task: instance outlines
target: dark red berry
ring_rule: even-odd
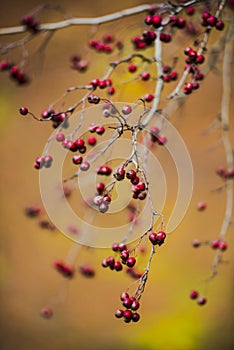
[[[24,116],[26,116],[28,113],[28,108],[26,107],[21,107],[19,110],[20,114]]]
[[[197,304],[200,305],[205,305],[207,301],[207,299],[206,298],[201,296],[201,298],[200,296],[197,300]]]
[[[129,257],[126,261],[126,265],[131,268],[135,265],[136,261],[137,260],[133,257]]]
[[[134,322],[138,322],[140,318],[140,315],[137,313],[133,313],[132,316],[132,321]]]
[[[193,299],[197,299],[198,295],[198,292],[196,290],[192,290],[190,293],[190,298]]]
[[[115,316],[118,318],[122,318],[124,314],[124,311],[121,309],[117,309],[115,313]]]

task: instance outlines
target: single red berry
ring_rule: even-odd
[[[130,64],[128,68],[128,71],[131,73],[135,72],[137,70],[137,66],[133,64]]]
[[[205,57],[201,54],[199,55],[197,55],[196,60],[197,65],[198,64],[202,64],[205,60]]]
[[[139,310],[138,309],[140,305],[140,303],[136,300],[135,299],[132,303],[131,308],[133,311]]]
[[[201,201],[202,202],[198,202],[197,207],[198,210],[200,211],[204,211],[206,209],[207,205],[205,202]]]
[[[222,252],[223,251],[227,250],[228,246],[226,242],[222,241],[220,241],[219,244],[219,248]]]
[[[201,243],[199,240],[195,239],[194,239],[192,243],[193,247],[196,248],[200,247]]]
[[[134,179],[136,176],[136,171],[132,169],[131,169],[126,173],[126,177],[129,179]]]
[[[85,143],[83,139],[78,139],[75,141],[75,145],[79,148],[78,149],[83,147],[85,144]]]
[[[149,25],[153,24],[153,16],[149,15],[145,18],[145,24]]]
[[[80,170],[83,171],[87,171],[90,167],[90,166],[89,162],[85,161],[86,162],[82,162],[80,166]]]
[[[28,113],[28,108],[26,107],[21,107],[19,110],[20,114],[24,116],[26,116]]]
[[[186,23],[186,21],[182,18],[177,18],[176,23],[175,25],[179,28],[181,29],[185,27]]]
[[[118,318],[122,318],[124,314],[124,311],[121,309],[117,309],[115,313],[115,317]]]
[[[192,83],[186,83],[184,87],[184,93],[186,94],[190,94],[192,92],[193,88],[193,87]]]
[[[133,257],[129,257],[126,261],[126,265],[131,268],[135,265],[136,261],[137,260]]]
[[[149,235],[149,239],[153,245],[156,245],[157,243],[157,234],[154,232],[153,232]]]
[[[141,182],[140,182],[136,185],[137,187],[140,191],[144,191],[146,187],[145,188],[145,183]]]
[[[171,81],[172,80],[174,80],[172,81],[177,80],[178,76],[178,73],[174,71],[173,70],[170,74]]]
[[[210,16],[211,16],[209,12],[204,12],[202,15],[202,20],[203,18],[206,22]]]
[[[121,292],[120,299],[122,302],[125,298],[129,298],[129,294],[125,292],[123,292],[122,294]]]
[[[47,319],[49,319],[53,316],[53,312],[51,308],[49,307],[46,307],[42,308],[40,312],[41,316]]]
[[[113,95],[115,92],[115,88],[112,86],[110,86],[107,91],[108,95]]]
[[[114,269],[115,260],[113,256],[110,256],[106,258],[106,260],[107,266],[108,266],[112,269]]]
[[[141,79],[145,81],[148,81],[150,78],[150,74],[148,72],[145,72],[141,73]]]
[[[119,249],[119,244],[118,243],[114,243],[112,246],[112,250],[115,252],[117,252]]]
[[[92,133],[96,132],[96,130],[98,126],[92,123],[89,127],[89,131]]]
[[[213,25],[214,27],[217,21],[217,18],[216,17],[211,15],[207,20],[207,23],[211,26],[213,27]]]
[[[127,115],[131,113],[132,111],[132,109],[130,105],[125,105],[122,109],[122,113],[125,115]]]
[[[101,80],[99,83],[99,88],[102,89],[106,88],[107,84],[106,85],[106,80]]]
[[[195,11],[194,7],[190,6],[189,5],[186,9],[186,13],[189,15],[193,15]]]
[[[83,157],[79,155],[74,155],[72,160],[74,164],[77,164],[75,165],[80,164],[81,164],[83,160]]]
[[[79,265],[79,270],[82,275],[86,277],[89,277],[90,278],[95,276],[95,272],[94,268],[88,265],[81,265],[80,267]]]
[[[138,322],[140,318],[140,315],[137,313],[133,313],[132,316],[132,321],[134,322]]]
[[[97,141],[95,137],[92,137],[88,138],[88,144],[92,146],[94,146],[95,145]]]
[[[132,317],[132,312],[129,310],[125,310],[124,313],[123,318],[124,316],[124,320],[127,324],[128,323],[131,321]]]
[[[128,297],[124,299],[123,302],[123,306],[124,306],[128,309],[130,309],[132,304],[132,300]]]
[[[163,244],[166,237],[166,235],[164,231],[160,231],[156,234],[157,242],[157,243],[159,246]]]
[[[114,269],[117,271],[121,271],[123,268],[122,264],[120,263],[122,262],[116,261],[115,260]]]
[[[151,102],[154,98],[154,96],[153,95],[149,93],[150,94],[146,94],[144,98],[146,102]]]
[[[146,192],[140,192],[138,195],[138,199],[140,200],[144,200],[146,198],[147,194]]]
[[[111,197],[109,195],[105,195],[103,198],[103,201],[107,203],[110,203],[111,201]]]
[[[211,242],[211,248],[216,249],[218,249],[220,244],[220,240],[218,239],[214,240]]]
[[[205,305],[207,301],[207,299],[206,298],[201,296],[201,298],[200,296],[197,300],[198,305]]]
[[[161,16],[157,15],[153,16],[152,22],[154,23],[152,23],[155,28],[159,28],[161,26],[161,22],[162,20]]]
[[[140,179],[138,176],[135,176],[132,180],[131,178],[131,182],[133,185],[137,185],[139,183]],[[138,191],[138,190],[137,186],[134,190],[135,192],[135,190]]]
[[[220,20],[217,20],[217,22],[215,24],[216,29],[221,31],[222,29],[223,31],[224,26],[224,22]]]
[[[101,135],[105,132],[105,128],[102,126],[97,126],[96,131],[97,134]]]
[[[119,243],[119,251],[122,251],[127,249],[126,245],[123,243]]]
[[[98,184],[97,182],[96,188],[98,193],[101,194],[102,194],[105,188],[105,184],[101,182],[99,182]]]
[[[193,299],[197,299],[199,294],[198,293],[196,290],[192,290],[190,293],[190,298]]]
[[[63,142],[65,139],[65,135],[62,133],[58,133],[56,136],[56,140],[59,142]]]
[[[126,262],[126,261],[129,257],[129,253],[128,250],[123,250],[120,255],[121,259]]]
[[[99,86],[99,82],[100,82],[98,78],[94,78],[91,82],[90,84],[95,88]]]

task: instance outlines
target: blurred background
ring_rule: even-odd
[[[64,280],[53,268],[52,264],[55,259],[65,259],[70,250],[74,248],[72,242],[57,231],[42,230],[34,219],[26,218],[24,208],[30,204],[41,205],[37,171],[33,167],[34,158],[41,153],[52,130],[48,123],[37,123],[34,119],[20,117],[18,111],[20,106],[26,106],[38,115],[63,93],[68,86],[80,85],[101,74],[110,58],[105,56],[99,59],[87,47],[87,42],[94,32],[94,28],[86,27],[72,27],[56,32],[42,56],[36,53],[39,42],[29,43],[30,55],[26,70],[32,80],[30,84],[19,87],[0,71],[0,81],[1,187],[0,314],[1,349],[37,350],[42,349],[61,350],[66,349],[151,350],[180,350],[231,349],[234,344],[233,336],[234,316],[234,271],[233,267],[234,227],[232,223],[228,232],[227,240],[229,247],[224,256],[225,260],[219,267],[218,275],[208,284],[203,283],[210,273],[215,252],[208,247],[194,249],[191,243],[193,239],[210,240],[217,238],[222,222],[225,208],[225,191],[212,191],[223,184],[215,172],[216,167],[226,164],[219,131],[206,132],[219,113],[222,90],[221,62],[219,62],[217,71],[209,73],[198,92],[194,93],[182,107],[173,114],[173,121],[188,148],[193,163],[195,180],[192,200],[187,213],[179,227],[168,238],[167,243],[155,257],[140,307],[141,321],[135,324],[126,324],[114,317],[115,310],[120,307],[119,294],[132,282],[127,275],[101,269],[100,261],[111,252],[106,249],[80,249],[75,264],[87,263],[96,268],[96,278],[88,279],[78,273],[73,280]],[[72,16],[98,16],[147,2],[130,0],[114,2],[106,1],[67,1],[57,0],[56,4],[61,5]],[[1,27],[19,24],[22,17],[40,4],[39,0],[2,2],[0,6],[0,19]],[[94,35],[100,37],[107,32],[112,32],[122,40],[134,33],[140,34],[144,27],[141,15],[102,26]],[[84,75],[70,69],[69,57],[74,53],[79,53],[91,62],[90,70]],[[171,208],[176,191],[169,163],[164,165],[167,174],[168,192],[167,203]],[[208,297],[207,305],[200,307],[188,298],[191,289],[198,289]],[[185,47],[192,43],[190,38],[181,36],[175,44],[168,47],[168,56],[179,55],[179,46]],[[61,20],[61,15],[49,9],[42,16],[43,22]],[[40,317],[40,309],[45,306],[52,306],[55,315],[49,320]],[[132,99],[134,95],[139,96],[144,89],[140,86],[134,91],[126,91],[124,98]],[[202,200],[208,203],[205,212],[197,212],[197,203]],[[8,36],[0,39],[4,43],[20,38]],[[11,57],[17,60],[20,54],[14,51]],[[146,262],[146,257],[142,256],[142,270]],[[130,44],[125,53],[131,52]],[[233,141],[233,117],[231,135]],[[166,217],[169,210],[165,208]]]

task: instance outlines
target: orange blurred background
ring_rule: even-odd
[[[38,114],[70,86],[83,84],[102,72],[109,59],[105,58],[104,63],[92,65],[86,76],[69,69],[69,58],[72,53],[80,53],[92,61],[92,54],[84,46],[92,32],[91,27],[68,28],[55,34],[45,52],[45,58],[35,54],[36,42],[30,46],[31,53],[27,70],[33,81],[25,87],[18,87],[4,74],[0,74],[0,82],[1,184],[1,240],[0,263],[0,317],[1,349],[37,350],[42,349],[55,350],[72,349],[145,350],[182,350],[229,349],[233,348],[234,304],[233,261],[234,239],[233,223],[229,229],[227,239],[229,247],[223,264],[219,265],[219,274],[204,288],[202,281],[209,276],[214,252],[206,246],[196,250],[191,247],[192,238],[207,240],[217,238],[222,222],[225,208],[225,192],[212,192],[223,183],[214,172],[218,165],[225,165],[225,156],[220,140],[220,132],[204,133],[218,115],[222,92],[221,62],[216,73],[209,73],[199,91],[190,96],[182,107],[173,114],[173,122],[186,143],[193,163],[195,179],[193,196],[188,212],[179,227],[167,238],[167,243],[154,258],[145,292],[142,298],[140,323],[127,325],[113,316],[116,309],[120,307],[119,295],[131,282],[127,276],[103,270],[99,262],[111,252],[103,249],[80,249],[76,264],[86,262],[97,268],[96,278],[90,280],[78,274],[72,281],[65,281],[52,267],[53,259],[64,259],[72,247],[72,242],[59,233],[40,229],[35,221],[25,217],[24,208],[29,204],[40,204],[38,174],[33,167],[34,158],[41,153],[52,130],[46,123],[40,124],[29,118],[20,118],[18,108],[25,105]],[[55,1],[74,16],[96,16],[149,2],[129,0],[115,2],[105,1],[61,1]],[[18,24],[22,16],[41,3],[37,0],[3,2],[0,6],[0,19],[1,27]],[[123,41],[127,35],[139,32],[143,28],[141,15],[115,23],[116,34]],[[207,294],[208,304],[201,308],[189,299],[189,291],[196,288]],[[175,198],[175,186],[169,164],[164,164],[168,177],[168,208]],[[46,305],[54,305],[54,317],[48,321],[40,317],[40,309]],[[44,22],[58,20],[60,16],[53,11],[48,11],[43,16]],[[113,30],[113,24],[106,24],[97,31],[97,36]],[[207,201],[207,210],[198,213],[196,207],[199,200]],[[168,55],[180,55],[176,45],[169,47]],[[123,97],[131,99],[138,93],[137,88],[129,96],[127,91]],[[181,45],[187,46],[190,39],[181,37]],[[230,135],[233,141],[233,117]],[[1,38],[4,43],[11,38]],[[142,257],[142,269],[146,260]],[[167,207],[164,214],[169,215]],[[131,51],[128,47],[125,54]],[[232,114],[234,105],[232,101]]]

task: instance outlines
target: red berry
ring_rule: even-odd
[[[120,299],[122,302],[125,298],[129,298],[129,294],[125,292],[123,292],[122,294],[121,292]]]
[[[140,303],[136,300],[135,299],[132,303],[131,308],[133,311],[139,310],[138,309],[140,305]]]
[[[127,249],[126,245],[123,243],[119,243],[119,251],[122,251]]]
[[[132,316],[132,321],[134,322],[138,322],[140,318],[140,315],[137,313],[133,313]]]
[[[83,160],[82,156],[78,155],[74,155],[72,161],[73,159],[73,163],[77,165],[77,164],[81,164]]]
[[[122,318],[124,314],[124,311],[121,309],[117,309],[115,313],[115,316],[118,318]]]
[[[99,82],[99,88],[102,89],[103,89],[107,86],[106,81],[107,80],[103,80]]]
[[[214,249],[218,249],[220,244],[220,240],[218,239],[214,240],[211,242],[211,247]]]
[[[130,105],[125,105],[122,109],[122,113],[125,115],[127,115],[131,113],[132,111],[132,109]]]
[[[119,250],[119,244],[118,243],[114,243],[112,246],[112,250],[116,252]]]
[[[146,81],[149,80],[150,76],[151,75],[147,72],[143,72],[141,75],[142,80]]]
[[[132,64],[130,64],[128,68],[128,71],[131,73],[135,72],[137,69],[136,65]]]
[[[96,132],[96,130],[98,126],[92,123],[89,127],[89,131],[92,133]]]
[[[194,248],[198,248],[201,244],[201,242],[199,240],[195,239],[194,239],[192,243],[192,244]]]
[[[219,244],[219,248],[222,252],[223,251],[227,250],[228,246],[226,242],[220,241]]]
[[[105,132],[105,128],[102,126],[98,126],[96,129],[96,133],[100,135],[101,135]]]
[[[126,262],[126,260],[127,260],[129,256],[129,252],[127,250],[123,250],[120,255],[121,259]]]
[[[122,262],[116,261],[115,260],[114,269],[117,271],[121,271],[123,268],[122,264],[120,263]]]
[[[136,171],[132,169],[131,169],[126,173],[126,177],[129,179],[134,179],[136,176]]]
[[[63,142],[65,139],[65,135],[62,133],[58,133],[56,136],[56,140],[59,142]]]
[[[221,31],[222,29],[223,31],[224,26],[224,22],[220,20],[217,20],[217,22],[215,24],[216,29]]]
[[[24,116],[26,116],[28,113],[28,108],[26,107],[21,107],[19,110],[20,114]]]
[[[123,318],[124,316],[124,320],[127,324],[128,323],[131,321],[132,317],[132,312],[129,310],[125,310],[124,313]]]
[[[110,256],[106,258],[106,262],[107,266],[108,266],[113,269],[114,268],[115,260],[112,256]]]
[[[146,94],[144,98],[146,102],[151,102],[153,100],[154,96],[151,94]]]
[[[41,316],[47,319],[51,318],[53,316],[53,312],[51,308],[49,307],[44,307],[40,312]]]
[[[109,95],[113,95],[115,92],[115,88],[112,86],[110,86],[107,91]]]
[[[217,22],[217,18],[215,16],[211,16],[207,19],[207,23],[211,26],[215,26],[216,22]]]
[[[202,54],[198,55],[197,54],[196,61],[197,64],[202,64],[204,62],[205,58]]]
[[[133,257],[129,257],[126,261],[126,265],[131,268],[135,265],[136,261],[137,260]]]
[[[145,19],[145,23],[148,25],[154,24],[153,23],[153,16],[148,15]]]
[[[206,209],[207,205],[205,202],[202,201],[197,204],[197,209],[200,211],[204,211]]]
[[[105,184],[101,182],[99,182],[96,186],[96,188],[99,194],[102,194],[105,188]]]
[[[85,161],[86,162],[82,162],[80,166],[80,170],[83,171],[87,171],[90,167],[90,166],[89,162]]]
[[[92,146],[94,146],[95,145],[97,141],[95,137],[92,137],[88,138],[88,144]]]
[[[198,305],[205,305],[207,301],[208,300],[204,297],[199,297],[197,300]]]
[[[198,292],[195,290],[194,290],[190,292],[190,298],[192,299],[196,299],[198,296]]]
[[[155,28],[159,28],[161,25],[162,18],[158,15],[154,15],[156,16],[153,16],[152,22],[154,23],[152,23]]]
[[[186,13],[189,15],[193,15],[195,11],[194,7],[190,6],[189,5],[186,9]]]

